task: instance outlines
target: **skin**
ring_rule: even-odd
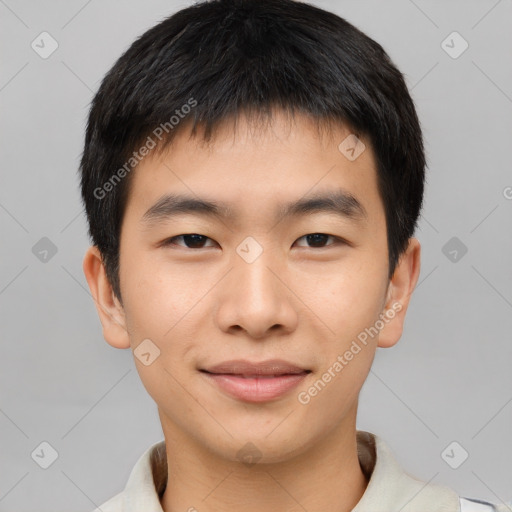
[[[278,111],[270,126],[256,131],[242,114],[235,127],[227,120],[217,130],[211,145],[190,137],[187,130],[178,133],[169,151],[147,156],[134,172],[121,232],[120,255],[120,282],[122,303],[114,296],[96,247],[89,247],[82,265],[102,323],[104,339],[113,347],[133,350],[148,337],[160,349],[160,356],[147,366],[133,357],[144,386],[157,405],[166,443],[169,472],[168,484],[161,502],[165,512],[185,511],[193,507],[202,512],[243,510],[247,512],[351,510],[361,498],[368,483],[358,463],[356,436],[356,419],[359,393],[370,369],[377,347],[392,347],[401,337],[407,307],[420,272],[420,243],[413,237],[392,278],[388,281],[388,253],[384,207],[378,191],[374,156],[369,142],[360,136],[367,148],[354,162],[346,158],[337,147],[351,132],[346,126],[336,126],[332,133],[320,133],[310,119],[298,115],[292,122]],[[312,371],[299,386],[276,400],[254,404],[229,397],[205,379],[198,369],[239,357],[255,361],[280,358]],[[363,204],[368,216],[360,223],[325,213],[310,213],[302,217],[276,220],[275,208],[278,203],[298,200],[307,194],[342,188],[353,195]],[[141,220],[145,212],[166,192],[183,193],[229,203],[236,212],[234,219],[223,221],[192,215],[176,217],[149,228]],[[397,302],[402,308],[307,405],[299,402],[296,396],[313,385],[361,333]],[[248,235],[254,238],[264,251],[253,263],[247,263],[235,250]],[[261,459],[254,465],[243,464],[236,455],[250,441],[260,451]],[[346,240],[346,245],[326,236],[317,246],[309,244],[304,235],[323,233]],[[195,233],[208,237],[201,246],[188,245],[180,235]],[[161,241],[177,236],[173,245],[161,246]]]

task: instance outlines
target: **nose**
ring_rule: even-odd
[[[260,339],[270,336],[275,336],[280,333],[289,333],[296,329],[298,322],[297,301],[293,302],[294,295],[286,281],[286,273],[283,269],[283,264],[278,264],[272,259],[272,255],[264,251],[256,260],[249,263],[237,255],[233,260],[233,267],[222,283],[222,288],[217,297],[219,299],[216,317],[219,328],[226,332],[235,333],[243,330],[250,338]]]

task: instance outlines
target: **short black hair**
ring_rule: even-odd
[[[119,277],[120,230],[132,173],[140,156],[138,150],[156,144],[159,151],[168,145],[178,131],[191,124],[193,135],[202,126],[204,140],[208,140],[221,121],[249,112],[252,117],[271,118],[273,109],[293,114],[299,112],[326,126],[340,123],[350,127],[354,134],[367,136],[376,157],[378,189],[385,209],[390,279],[415,230],[422,206],[426,165],[421,128],[412,99],[402,75],[381,46],[343,18],[310,4],[292,0],[212,0],[198,2],[161,21],[135,40],[106,75],[92,101],[80,166],[82,196],[89,224],[89,235],[99,250],[115,295],[121,300]]]

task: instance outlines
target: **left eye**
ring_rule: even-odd
[[[204,247],[207,240],[214,241],[205,235],[195,234],[183,234],[185,235],[180,235],[167,239],[161,244],[165,246],[173,245],[177,245],[181,246],[181,244],[174,243],[175,240],[182,239],[186,248],[193,249],[200,249]],[[331,237],[335,242],[327,245],[328,246],[344,242],[339,238],[332,235],[320,233],[312,233],[304,236],[298,239],[299,240],[305,239],[311,248],[320,248],[326,246],[326,242]]]
[[[338,243],[342,242],[342,240],[332,235],[325,234],[321,233],[312,233],[314,234],[309,234],[302,237],[297,240],[305,239],[308,244],[312,244],[312,247],[316,247],[316,248],[325,246],[325,243],[328,238],[332,238],[335,242],[327,245],[334,245]]]

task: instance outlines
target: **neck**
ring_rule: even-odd
[[[318,512],[328,510],[339,512],[349,512],[357,505],[365,491],[369,480],[362,470],[358,459],[355,421],[355,417],[350,430],[347,425],[326,435],[309,449],[292,458],[276,463],[246,465],[237,461],[227,460],[199,446],[183,433],[168,424],[164,424],[164,435],[166,443],[168,475],[166,489],[160,501],[164,512],[215,512],[219,510],[230,512],[242,510],[246,512],[280,512],[284,510],[291,512]]]

